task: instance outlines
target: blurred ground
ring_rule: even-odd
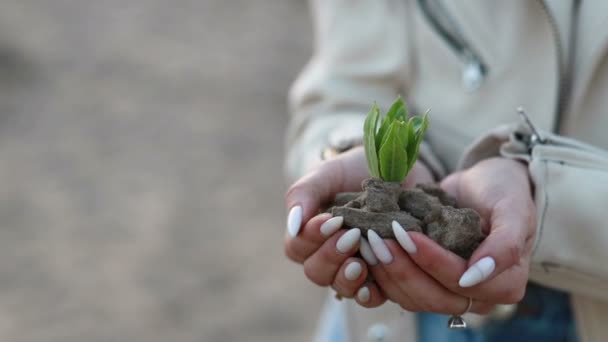
[[[285,96],[289,84],[310,54],[310,24],[305,1],[140,0],[68,1],[0,0],[0,341],[63,341],[309,341],[324,292],[305,282],[302,272],[284,259],[281,248],[284,225],[282,159],[282,138],[286,120]]]

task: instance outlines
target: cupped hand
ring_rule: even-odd
[[[451,175],[442,182],[442,188],[456,197],[459,206],[472,208],[480,213],[483,227],[488,236],[474,253],[468,262],[437,244],[421,233],[405,232],[397,222],[392,223],[396,240],[383,240],[373,232],[368,232],[368,238],[375,254],[380,262],[370,267],[370,271],[378,285],[388,298],[410,311],[420,311],[450,314],[460,314],[467,310],[482,314],[489,312],[496,304],[509,304],[519,302],[524,295],[528,277],[530,260],[535,234],[535,222],[536,214],[526,167],[518,162],[501,158],[494,158],[480,162],[471,168]],[[468,308],[469,298],[473,299],[472,307]]]
[[[376,264],[376,260],[365,240],[361,238],[360,229],[340,230],[343,219],[339,217],[333,217],[329,214],[320,212],[332,202],[338,192],[361,191],[361,182],[369,177],[363,148],[358,147],[320,164],[292,185],[286,193],[286,206],[289,211],[284,245],[285,253],[291,260],[304,265],[304,272],[311,281],[321,286],[332,286],[341,296],[349,298],[354,297],[362,306],[373,307],[383,304],[386,298],[375,282],[367,282],[368,264]],[[432,182],[431,173],[422,164],[416,163],[404,183],[406,187],[418,183]],[[365,261],[354,256],[360,248]]]
[[[411,243],[417,247],[416,253],[410,254],[411,259],[422,270],[449,291],[465,297],[471,297],[477,302],[488,304],[512,304],[520,301],[524,296],[529,274],[530,262],[536,231],[536,209],[534,204],[531,186],[526,166],[516,161],[503,158],[492,158],[480,162],[469,169],[450,175],[441,184],[442,188],[456,197],[459,206],[471,208],[477,211],[482,219],[482,226],[488,236],[467,261],[444,249],[422,234],[410,233]]]

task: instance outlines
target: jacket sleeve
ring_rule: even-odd
[[[591,146],[576,140],[542,131],[545,142],[531,146],[524,144],[517,137],[524,137],[529,133],[524,126],[503,126],[480,139],[467,150],[461,163],[462,169],[470,166],[478,160],[497,155],[518,159],[528,163],[530,176],[535,188],[535,200],[537,208],[537,234],[533,253],[530,278],[546,286],[558,288],[598,299],[608,300],[608,151]]]
[[[385,110],[399,94],[405,94],[408,75],[407,2],[390,0],[310,0],[315,36],[314,54],[291,88],[289,98],[291,118],[287,133],[287,152],[286,165],[287,175],[290,180],[297,178],[320,159],[320,151],[332,139],[360,139],[362,135],[362,122],[374,101]]]

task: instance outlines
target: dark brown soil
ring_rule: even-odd
[[[365,237],[368,229],[372,229],[384,238],[394,238],[392,227],[392,220],[398,221],[406,231],[422,232],[443,247],[466,259],[468,259],[485,237],[481,229],[481,222],[478,213],[471,209],[456,207],[456,200],[436,185],[428,184],[419,184],[416,188],[404,190],[399,183],[385,182],[376,178],[365,179],[362,185],[364,191],[359,193],[355,192],[340,193],[335,197],[334,205],[329,211],[335,216],[343,216],[345,228],[360,228]]]

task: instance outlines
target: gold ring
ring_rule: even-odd
[[[473,303],[473,299],[470,297],[468,297],[468,304],[466,310],[460,315],[463,315],[467,313],[471,310]]]
[[[467,325],[466,321],[462,318],[462,315],[466,314],[472,307],[473,303],[473,299],[470,297],[468,297],[468,304],[466,309],[462,314],[458,315],[453,315],[449,318],[448,323],[448,328],[451,329],[464,329],[468,326]]]

